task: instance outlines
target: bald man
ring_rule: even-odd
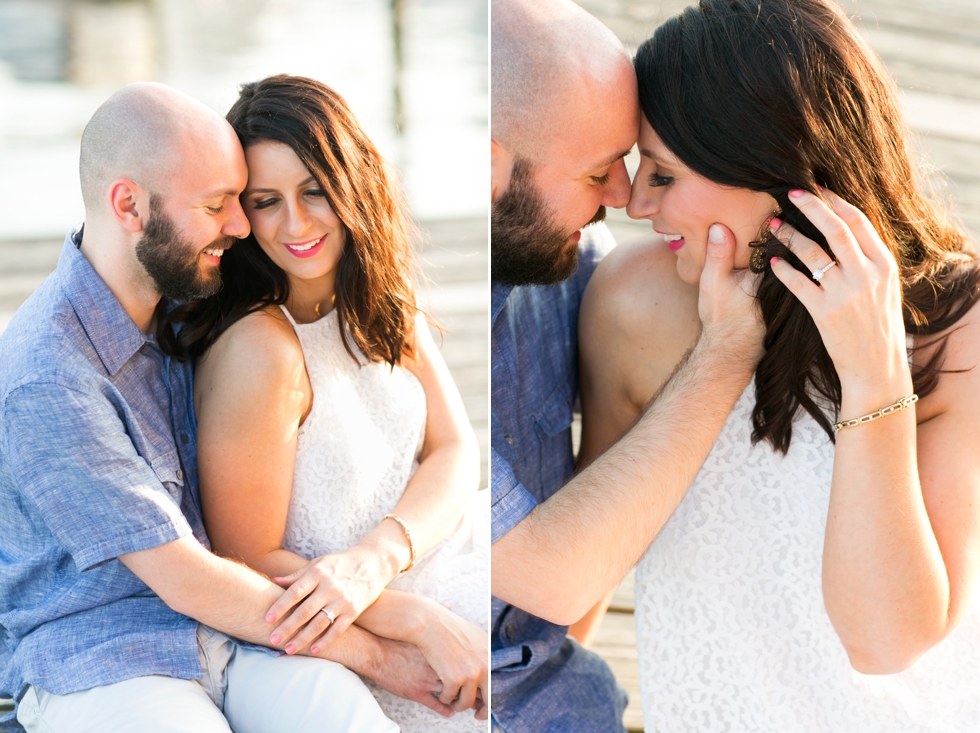
[[[631,430],[604,454],[576,475],[570,428],[578,391],[576,357],[578,308],[588,281],[602,255],[615,244],[602,222],[606,206],[621,207],[628,203],[630,184],[623,159],[636,140],[639,116],[635,78],[630,59],[611,31],[568,0],[495,0],[492,5],[491,282],[491,361],[492,606],[491,614],[492,718],[505,733],[621,731],[626,698],[605,662],[566,636],[567,629],[610,592],[638,559],[682,498],[752,373],[761,348],[762,331],[751,299],[733,268],[734,241],[729,230],[715,225],[699,294],[702,332],[699,342]]]
[[[94,114],[82,137],[80,173],[86,215],[85,226],[68,235],[56,270],[19,310],[0,339],[0,619],[4,636],[0,651],[0,692],[17,700],[16,710],[0,722],[8,731],[204,731],[396,731],[353,669],[398,694],[438,709],[438,680],[413,647],[378,639],[353,626],[321,659],[281,655],[247,644],[268,645],[273,627],[264,617],[283,590],[245,567],[210,554],[199,505],[190,365],[171,360],[160,351],[153,333],[170,300],[208,296],[220,286],[219,264],[223,251],[250,231],[238,198],[248,179],[243,153],[232,127],[207,107],[161,84],[136,84],[118,91]]]

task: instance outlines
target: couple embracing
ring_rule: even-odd
[[[386,166],[339,95],[310,78],[276,76],[246,86],[225,119],[177,91],[155,84],[131,84],[98,109],[82,136],[80,172],[87,220],[67,238],[56,270],[16,314],[0,340],[0,618],[4,634],[0,687],[17,705],[0,726],[11,731],[479,731],[487,726],[487,510],[478,497],[478,452],[461,401],[413,294],[409,226]]]
[[[603,661],[565,633],[573,623],[582,639],[605,598],[634,564],[641,695],[647,731],[967,731],[980,729],[980,609],[972,603],[980,562],[980,267],[942,205],[924,196],[893,82],[853,25],[832,0],[704,0],[659,27],[630,60],[608,28],[566,0],[495,0],[492,21],[492,573],[491,650],[494,725],[502,731],[621,731],[625,696]],[[616,248],[602,222],[608,205],[650,222],[656,237]],[[573,456],[570,425],[577,401],[582,409],[581,448]],[[623,159],[636,143],[639,168],[631,183]]]

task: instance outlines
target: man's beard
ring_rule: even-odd
[[[221,275],[218,267],[213,267],[206,273],[201,272],[200,261],[201,250],[189,243],[180,235],[174,222],[163,210],[161,198],[155,194],[150,197],[150,213],[142,235],[136,246],[136,257],[153,280],[157,290],[164,298],[183,301],[206,298],[216,294],[221,286]],[[208,246],[218,249],[227,249],[235,242],[233,237],[219,237]]]
[[[518,157],[514,163],[508,188],[491,206],[491,276],[493,281],[512,286],[534,284],[549,285],[559,283],[572,275],[578,262],[578,249],[568,241],[575,231],[566,232],[553,222],[543,198],[531,182],[531,164],[527,161]],[[605,208],[601,205],[589,225],[605,219]]]

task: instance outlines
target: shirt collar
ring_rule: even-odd
[[[112,376],[147,342],[155,342],[155,338],[142,332],[109,288],[79,249],[82,240],[83,230],[81,225],[67,235],[57,268],[60,278],[61,285],[91,343],[98,354],[107,372]]]
[[[513,288],[513,286],[503,284],[492,280],[491,285],[491,329],[498,315],[503,308]]]

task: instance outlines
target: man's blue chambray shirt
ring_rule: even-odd
[[[153,674],[189,679],[201,677],[196,638],[197,622],[171,610],[116,558],[123,554],[150,549],[191,534],[208,548],[197,495],[196,431],[193,413],[191,366],[165,358],[152,336],[144,335],[78,249],[76,236],[68,235],[56,270],[18,311],[0,338],[0,627],[0,694],[19,698],[30,683],[57,695]],[[0,730],[22,731],[12,712],[0,721]]]
[[[577,395],[577,329],[579,305],[587,282],[602,256],[615,244],[604,225],[586,228],[579,246],[580,262],[573,276],[559,285],[510,287],[491,283],[491,444],[492,541],[499,539],[563,485],[575,472],[570,428]],[[495,722],[508,733],[541,733],[545,731],[604,733],[623,731],[621,721],[627,698],[604,661],[566,638],[567,627],[557,626],[493,597],[491,607],[492,714]]]

